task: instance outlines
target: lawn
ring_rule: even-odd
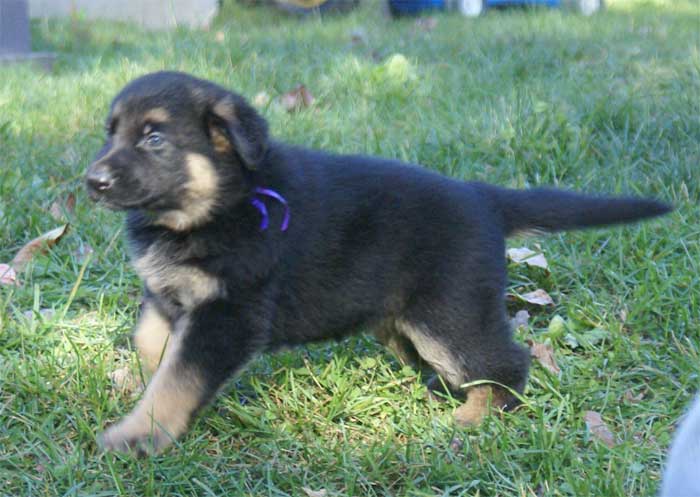
[[[496,496],[651,496],[657,492],[667,449],[682,412],[700,385],[700,208],[700,11],[695,1],[657,1],[641,3],[612,2],[605,13],[589,19],[554,10],[494,12],[475,20],[444,14],[417,25],[414,19],[388,21],[375,1],[344,17],[298,19],[227,1],[210,31],[145,32],[131,26],[74,19],[33,23],[33,48],[58,52],[58,62],[50,74],[19,66],[0,68],[0,263],[7,262],[29,240],[68,221],[69,231],[46,255],[37,255],[18,276],[22,286],[0,285],[0,495],[5,496]],[[457,429],[450,418],[456,403],[430,400],[419,372],[400,364],[367,336],[259,357],[200,417],[189,434],[164,455],[140,460],[128,455],[100,454],[95,433],[128,412],[139,393],[133,384],[114,382],[114,371],[139,373],[128,336],[138,308],[140,285],[128,263],[119,214],[96,209],[83,192],[81,175],[101,143],[108,102],[134,76],[164,68],[193,72],[254,98],[278,139],[341,152],[362,152],[413,161],[452,176],[516,187],[552,185],[585,191],[651,195],[675,203],[677,211],[665,218],[633,226],[510,240],[509,245],[543,252],[550,269],[510,263],[510,295],[544,289],[555,304],[531,305],[513,296],[508,313],[527,310],[531,318],[517,330],[518,340],[550,345],[560,372],[552,372],[534,360],[524,405],[514,412],[488,418],[480,428]],[[288,113],[278,97],[303,82],[316,99],[310,107]],[[585,424],[586,411],[598,412],[612,435],[606,442]]]

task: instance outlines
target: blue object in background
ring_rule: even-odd
[[[540,5],[552,7],[557,7],[561,6],[561,0],[484,0],[484,6],[487,7],[508,6],[511,5]]]
[[[417,14],[425,10],[436,9],[442,9],[446,8],[446,0],[389,0],[389,7],[393,14],[404,15],[410,15]]]
[[[541,6],[557,8],[570,6],[583,15],[591,15],[604,8],[604,0],[387,0],[390,11],[395,15],[415,15],[427,10],[436,9],[453,9],[468,17],[474,17],[479,15],[489,8],[512,6]]]

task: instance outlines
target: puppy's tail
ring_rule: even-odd
[[[551,232],[607,225],[626,223],[662,215],[674,210],[671,205],[651,199],[628,197],[607,197],[586,195],[562,190],[539,188],[527,190],[513,190],[485,185],[495,209],[500,212],[506,236],[521,231],[546,231]]]

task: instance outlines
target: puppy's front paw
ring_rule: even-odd
[[[98,436],[98,445],[104,451],[112,451],[126,453],[132,452],[141,457],[148,455],[152,455],[160,452],[172,442],[171,437],[157,426],[139,426],[127,419],[110,427],[104,432]]]

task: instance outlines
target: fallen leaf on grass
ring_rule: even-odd
[[[311,106],[315,100],[313,96],[303,84],[284,94],[280,98],[280,102],[283,108],[289,112],[297,111],[303,108]]]
[[[308,497],[327,497],[327,492],[325,489],[317,490],[312,490],[306,487],[302,487],[302,489]]]
[[[11,266],[17,271],[22,271],[29,261],[38,253],[46,253],[48,249],[57,244],[66,233],[69,225],[64,225],[49,231],[29,242],[19,250],[11,262]]]
[[[641,401],[644,397],[644,393],[640,392],[639,394],[635,395],[629,390],[628,390],[623,394],[623,398],[626,402],[631,403],[637,403]]]
[[[515,264],[525,264],[529,266],[542,268],[548,270],[548,262],[542,253],[538,253],[526,247],[521,247],[519,248],[512,248],[507,250],[507,255]]]
[[[587,427],[593,436],[611,448],[616,445],[615,438],[613,434],[603,420],[600,414],[594,411],[586,411],[584,414],[584,419]]]
[[[20,285],[17,279],[17,275],[14,269],[10,265],[6,264],[0,264],[0,285]]]
[[[541,289],[534,290],[536,291],[526,293],[519,296],[521,299],[529,303],[542,306],[554,304],[553,300],[549,294],[545,290]]]
[[[527,342],[530,348],[531,356],[536,358],[539,363],[546,369],[557,376],[561,371],[556,362],[552,346],[545,343],[537,343],[529,339]]]
[[[514,329],[518,329],[522,327],[527,327],[530,315],[527,310],[519,310],[511,320],[511,323]]]
[[[108,375],[116,388],[127,393],[133,393],[139,388],[140,382],[132,373],[129,367],[124,367],[115,370]]]
[[[52,217],[56,220],[60,221],[64,219],[66,214],[71,214],[75,211],[76,198],[73,193],[69,193],[64,199],[54,201],[51,205],[48,211]]]

